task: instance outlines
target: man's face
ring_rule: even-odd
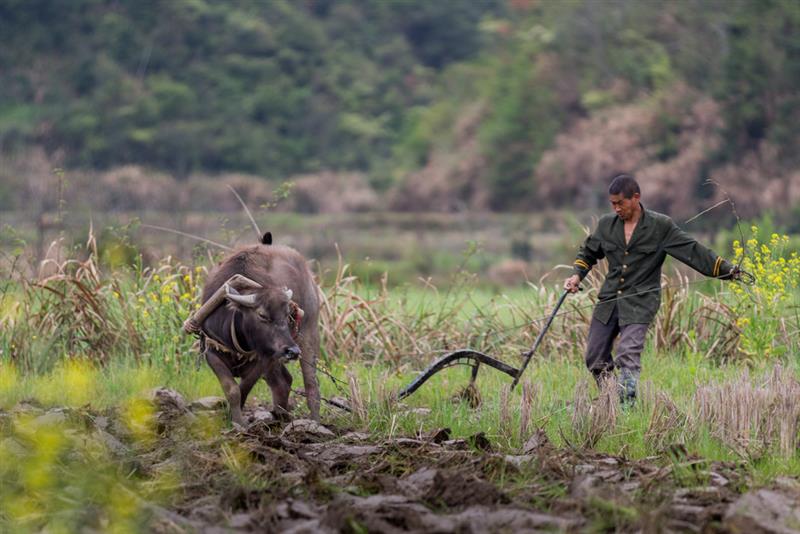
[[[639,205],[640,193],[634,193],[631,198],[626,198],[621,194],[615,194],[609,195],[610,202],[615,212],[624,222],[632,219],[639,209]]]

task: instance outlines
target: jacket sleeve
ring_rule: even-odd
[[[580,279],[583,280],[598,260],[603,259],[605,254],[602,248],[600,239],[597,236],[597,229],[595,232],[587,237],[580,248],[573,265],[574,267],[574,273],[579,275]]]
[[[663,241],[663,248],[666,253],[706,276],[723,279],[728,279],[734,266],[713,251],[701,244],[687,233],[680,229],[673,221],[669,221],[670,226]]]

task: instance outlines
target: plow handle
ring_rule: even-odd
[[[569,290],[564,290],[559,299],[554,309],[548,319],[545,325],[537,337],[531,350],[524,355],[524,360],[515,377],[511,386],[512,391],[516,386],[524,372],[532,356],[535,352],[548,329],[569,292]]]

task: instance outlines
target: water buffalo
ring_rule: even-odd
[[[226,258],[212,271],[204,288],[202,299],[204,304],[224,287],[227,303],[216,307],[200,325],[205,335],[201,344],[206,360],[219,380],[229,404],[233,423],[243,425],[241,410],[249,393],[259,378],[264,377],[271,390],[274,404],[273,413],[278,417],[288,417],[292,376],[284,365],[285,361],[299,358],[308,405],[313,419],[318,420],[320,399],[316,373],[316,363],[319,352],[318,316],[319,299],[315,282],[303,256],[291,247],[271,244],[271,235],[265,234],[262,244],[238,249]],[[262,286],[236,291],[226,284],[235,275],[242,275]],[[238,385],[235,377],[241,377]]]

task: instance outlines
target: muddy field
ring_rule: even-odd
[[[612,531],[639,532],[793,532],[800,524],[800,483],[781,478],[771,487],[751,491],[742,465],[708,462],[687,454],[681,446],[672,446],[663,456],[634,461],[589,451],[552,447],[543,431],[534,432],[523,448],[513,454],[498,452],[490,439],[481,434],[457,439],[445,427],[414,436],[380,438],[339,425],[320,425],[302,418],[286,423],[276,422],[265,406],[254,406],[247,409],[248,427],[238,430],[226,429],[223,399],[211,397],[189,403],[172,390],[158,389],[141,410],[115,409],[101,413],[78,409],[45,409],[25,402],[0,415],[2,460],[24,466],[35,453],[39,432],[59,429],[70,439],[71,447],[61,447],[61,468],[77,461],[80,470],[115,471],[134,484],[127,498],[136,505],[135,526],[154,532],[556,532]],[[108,525],[107,512],[79,515],[80,531],[103,531]],[[14,471],[9,462],[2,478],[14,482]],[[92,509],[91,502],[74,504]],[[35,517],[24,519],[35,528]],[[69,486],[58,491],[69,496]]]

